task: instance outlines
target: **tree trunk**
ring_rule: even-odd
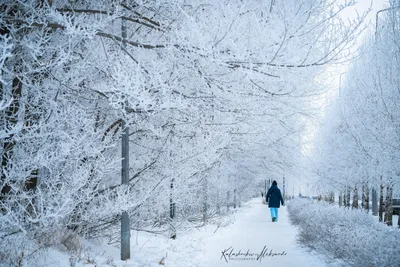
[[[5,122],[3,123],[4,129],[13,129],[17,124],[20,110],[22,91],[22,83],[20,79],[16,76],[19,71],[20,66],[14,62],[15,58],[13,62],[7,62],[13,66],[14,70],[14,74],[10,74],[16,77],[8,76],[10,77],[3,77],[12,79],[11,85],[6,85],[2,83],[0,85],[1,92],[3,92],[2,99],[8,99],[5,97],[9,94],[12,96],[13,100],[11,104],[5,109],[4,113],[4,117],[1,119]],[[9,136],[1,140],[2,145],[1,168],[1,192],[0,201],[5,201],[5,200],[11,192],[11,183],[15,183],[15,181],[11,181],[6,175],[7,169],[12,167],[11,164],[14,152],[14,148],[16,144],[14,138],[14,134],[10,134]],[[2,35],[8,35],[8,29],[4,33],[2,30]],[[33,179],[31,187],[35,181],[35,180]],[[6,211],[2,209],[2,214]]]
[[[354,209],[358,209],[358,190],[357,185],[354,186],[353,199],[352,208]]]
[[[174,181],[174,177],[171,181],[170,188],[170,238],[172,239],[176,239],[176,230],[173,223],[173,220],[175,216],[175,204],[173,200],[173,195]]]
[[[346,186],[343,192],[343,206],[346,207],[347,205],[346,206],[347,202],[346,204],[347,199],[346,195],[347,193],[347,189]]]
[[[369,191],[368,184],[364,183],[366,184],[363,184],[362,191],[362,207],[368,214],[369,210]]]
[[[34,119],[29,120],[29,110],[21,110],[26,105],[21,105],[21,100],[23,87],[23,83],[20,77],[24,63],[19,54],[18,44],[13,44],[15,45],[13,53],[14,57],[5,60],[4,65],[8,65],[10,69],[13,69],[13,73],[7,74],[6,72],[2,73],[2,79],[9,83],[8,84],[0,83],[0,99],[7,99],[11,95],[13,100],[9,106],[5,110],[1,119],[3,124],[4,129],[13,129],[18,123],[19,119],[23,118],[23,126],[28,127],[32,125],[34,121]],[[1,167],[0,172],[1,180],[0,189],[1,187],[0,201],[5,201],[10,194],[25,191],[35,190],[38,182],[38,169],[33,169],[28,177],[17,177],[17,179],[21,179],[26,178],[22,181],[12,181],[6,174],[8,168],[12,168],[12,161],[16,142],[14,138],[14,134],[11,134],[5,138],[1,139],[2,152],[1,159]],[[18,200],[19,204],[25,207],[27,214],[33,216],[34,203],[35,199],[31,198],[25,197],[24,201]],[[0,28],[0,35],[4,36],[8,36],[10,33],[8,28]],[[20,8],[17,5],[7,11],[10,15]],[[4,215],[5,211],[2,207],[1,211]],[[11,192],[13,187],[15,192]],[[10,187],[12,183],[14,186]]]
[[[20,100],[22,92],[22,84],[19,79],[15,77],[12,83],[11,93],[13,98],[13,102],[10,106],[6,108],[4,122],[5,122],[4,129],[13,129],[17,122],[18,115],[20,104]],[[1,179],[4,184],[3,188],[1,190],[1,194],[8,194],[11,189],[11,187],[6,181],[7,178],[4,170],[8,169],[11,160],[13,156],[13,149],[15,145],[14,135],[12,133],[8,138],[2,139],[2,144],[3,148],[2,155],[2,165],[1,163],[2,168]],[[6,91],[3,87],[1,86],[2,91]]]
[[[377,216],[378,214],[378,208],[377,193],[375,189],[373,187],[372,192],[372,214],[373,216]]]
[[[400,227],[400,214],[399,212],[398,219],[398,225],[397,223],[399,229]]]
[[[207,193],[207,178],[206,174],[203,179],[203,222],[206,223],[207,221],[207,204],[208,200]]]
[[[367,212],[368,214],[369,210],[370,206],[369,207],[370,195],[370,190],[368,184],[365,184],[365,188],[364,192],[365,202],[364,207],[365,205],[365,209]]]
[[[349,209],[350,205],[351,191],[350,186],[347,186],[347,191],[346,195],[347,201],[346,199],[347,206]]]
[[[230,195],[230,191],[227,191],[227,198],[226,202],[227,208],[227,212],[229,212],[229,205]]]
[[[269,12],[270,10],[270,13],[272,13],[273,7],[275,3],[275,0],[271,0],[270,8]]]
[[[379,221],[382,221],[383,219],[383,192],[384,187],[382,183],[380,184],[380,188],[379,205]]]
[[[221,210],[220,199],[220,193],[218,189],[217,194],[217,205],[216,203],[217,207],[217,214],[220,214]]]
[[[333,191],[330,193],[330,197],[329,201],[332,205],[335,201],[335,194]]]
[[[364,209],[365,209],[365,184],[362,185],[361,202],[361,208]]]
[[[392,222],[393,210],[393,187],[392,185],[388,185],[387,187],[387,191],[385,203],[385,211],[384,222],[389,226],[390,226],[394,223]]]
[[[234,191],[234,195],[233,198],[234,196],[233,202],[233,206],[235,210],[236,208],[236,202],[237,198],[236,193],[237,192],[235,188]]]
[[[349,206],[350,208],[350,187],[348,186],[345,187],[344,196],[344,206],[348,208]]]

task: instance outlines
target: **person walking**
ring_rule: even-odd
[[[266,195],[266,201],[268,202],[268,206],[270,209],[271,216],[272,220],[272,222],[277,222],[278,220],[278,210],[280,206],[281,202],[283,207],[284,205],[284,200],[283,200],[281,192],[277,185],[277,182],[274,180]]]

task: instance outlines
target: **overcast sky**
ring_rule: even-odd
[[[360,16],[370,8],[372,9],[368,14],[366,19],[364,22],[367,26],[369,23],[369,29],[362,34],[358,39],[358,43],[354,49],[356,50],[358,46],[362,43],[365,35],[368,32],[374,31],[375,27],[376,13],[380,10],[386,8],[389,4],[389,0],[358,0],[358,3],[352,7],[347,9],[343,11],[342,16],[351,19],[357,18],[357,12]],[[349,64],[345,64],[340,66],[335,66],[327,69],[328,72],[332,73],[333,76],[336,76],[333,83],[335,88],[339,88],[339,77],[340,73],[348,72]],[[346,0],[340,0],[337,2],[342,2]]]
[[[367,24],[370,20],[373,25],[375,25],[375,20],[376,12],[388,6],[389,2],[389,0],[373,0],[371,5],[371,0],[358,0],[358,3],[352,8],[347,9],[343,14],[345,16],[349,16],[347,17],[352,18],[356,17],[357,12],[361,15],[362,13],[366,11],[367,11],[371,6],[372,10],[368,15],[367,22]]]

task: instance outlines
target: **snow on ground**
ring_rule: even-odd
[[[271,220],[268,207],[262,204],[260,199],[255,199],[247,203],[244,209],[238,212],[236,222],[232,225],[224,229],[219,229],[214,236],[205,238],[202,243],[204,250],[197,257],[200,263],[202,259],[202,264],[197,266],[208,266],[212,267],[223,266],[227,266],[231,267],[242,266],[250,267],[257,266],[294,266],[298,267],[319,266],[338,266],[338,263],[334,263],[328,264],[326,259],[302,248],[297,244],[296,239],[297,229],[289,223],[288,214],[285,206],[279,209],[279,221],[273,223]],[[222,252],[230,247],[233,248],[233,252],[240,252],[245,253],[248,251],[255,254],[259,253],[265,248],[266,254],[257,261],[257,255],[252,256],[232,257],[230,260],[228,256],[221,258]],[[274,253],[279,254],[274,256]]]
[[[271,222],[268,206],[261,204],[261,199],[254,199],[246,203],[232,217],[233,223],[219,229],[216,225],[209,224],[204,227],[198,228],[184,234],[180,233],[175,241],[162,236],[141,232],[132,232],[131,243],[131,260],[125,261],[120,261],[119,249],[111,246],[101,246],[89,243],[85,244],[86,252],[82,253],[81,259],[72,264],[70,259],[64,255],[51,253],[51,262],[57,266],[72,266],[76,267],[87,266],[103,267],[107,266],[124,267],[158,267],[162,266],[173,267],[218,267],[222,266],[233,267],[255,267],[268,266],[281,267],[340,266],[338,261],[328,263],[328,259],[322,256],[301,247],[296,241],[297,229],[289,223],[286,207],[280,207],[279,212],[279,222]],[[223,251],[227,251],[225,257],[221,257]],[[243,253],[238,256],[234,253]],[[258,260],[258,254],[262,254]]]

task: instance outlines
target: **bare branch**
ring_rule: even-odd
[[[135,11],[131,8],[122,2],[121,1],[120,5],[127,9],[131,11],[140,18],[147,21],[152,24],[159,27],[161,26],[160,23],[157,22],[149,18],[142,15],[136,11]]]
[[[270,92],[257,84],[251,79],[250,80],[256,87],[269,94],[272,96],[282,96],[287,95],[290,93],[285,93],[279,94]]]
[[[66,12],[77,13],[96,14],[102,14],[109,15],[113,15],[112,13],[105,11],[100,10],[82,9],[74,9],[62,8],[58,8],[57,11],[62,13]],[[160,25],[155,25],[159,27],[156,27],[146,22],[143,22],[138,19],[125,16],[118,16],[117,18],[125,19],[125,20],[140,24],[153,29],[159,30],[163,31],[159,28]],[[142,17],[140,17],[143,19],[146,19]]]

